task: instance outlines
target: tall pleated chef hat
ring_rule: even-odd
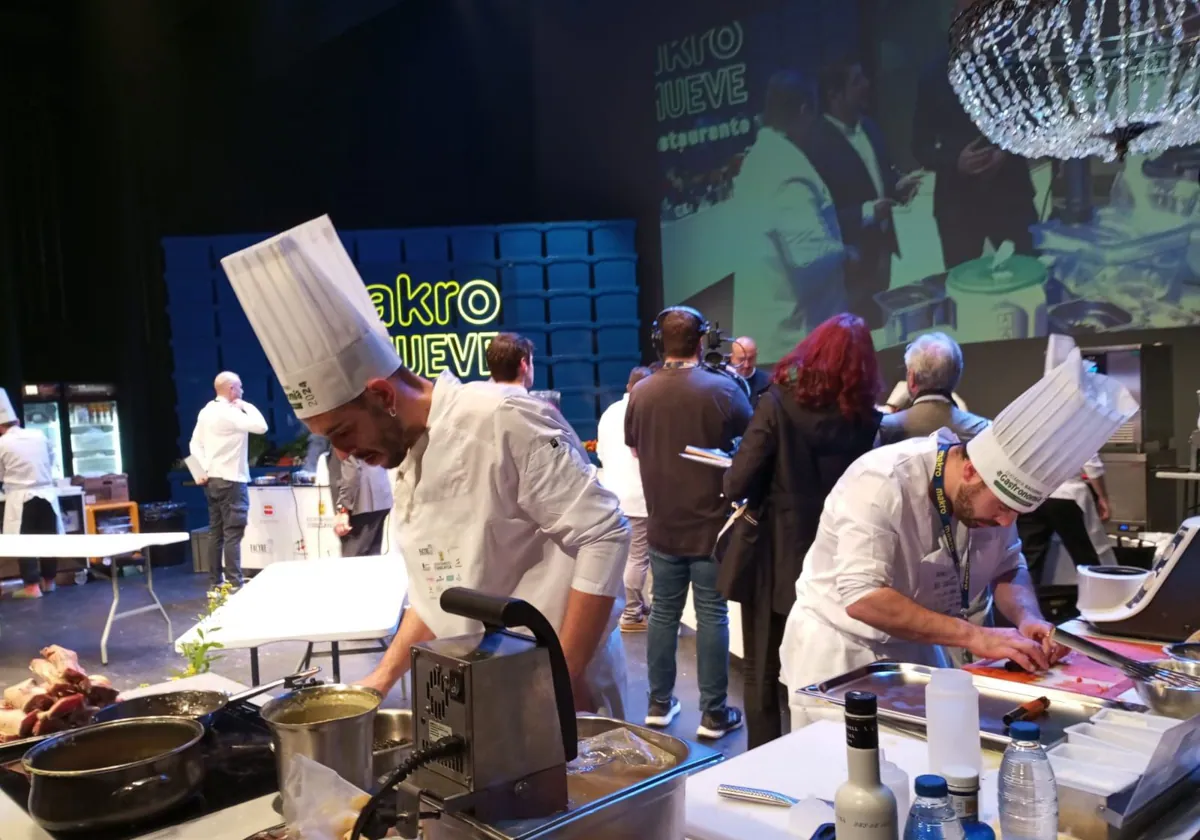
[[[1032,511],[1065,481],[1080,474],[1084,463],[1098,452],[1116,430],[1139,409],[1129,390],[1112,378],[1092,372],[1071,338],[1053,335],[1047,353],[1047,373],[1039,381],[1000,412],[989,427],[967,444],[967,454],[990,489],[1008,506],[1020,512]]]
[[[361,278],[341,242],[328,216],[322,216],[222,259],[222,266],[298,418],[306,419],[340,407],[362,394],[369,379],[391,377],[401,362]]]
[[[5,389],[0,388],[0,425],[16,422],[18,418]]]

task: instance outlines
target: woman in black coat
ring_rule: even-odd
[[[754,559],[752,598],[742,601],[744,696],[750,749],[780,737],[788,704],[780,678],[779,649],[805,555],[814,540],[826,496],[851,463],[874,446],[881,417],[875,406],[882,386],[871,335],[862,318],[842,313],[823,322],[776,365],[772,385],[762,396],[724,480],[724,494],[732,500],[749,499],[752,510],[759,511],[761,550]]]

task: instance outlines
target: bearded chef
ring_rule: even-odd
[[[58,495],[52,477],[53,455],[50,442],[42,433],[21,427],[6,391],[0,388],[0,482],[3,486],[5,497],[3,534],[57,534],[63,531]],[[13,595],[18,598],[36,598],[53,589],[57,565],[56,558],[41,559],[21,558],[20,567],[24,587]]]
[[[869,452],[851,465],[826,500],[816,539],[807,553],[781,648],[782,674],[791,698],[794,728],[812,720],[812,703],[796,693],[801,688],[882,659],[949,667],[953,648],[981,659],[1007,658],[1030,671],[1046,669],[1063,651],[1051,642],[1052,626],[1042,617],[1014,524],[1019,514],[1032,510],[1068,477],[1078,475],[1084,463],[1138,407],[1128,391],[1114,380],[1090,372],[1074,346],[1059,365],[1002,411],[988,428],[963,446],[948,429]],[[995,605],[1016,629],[979,626],[966,618],[991,592]]]
[[[396,469],[391,529],[408,569],[410,607],[381,663],[361,684],[386,692],[407,672],[413,643],[482,631],[479,623],[441,611],[441,592],[459,586],[526,600],[542,612],[558,632],[571,676],[577,708],[624,717],[625,666],[619,631],[621,580],[631,533],[614,496],[595,482],[588,460],[557,410],[521,390],[460,381],[447,372],[431,383],[402,365],[361,279],[327,217],[321,217],[222,260],[222,264],[294,411],[313,433],[329,438],[340,456],[352,455],[370,465]]]

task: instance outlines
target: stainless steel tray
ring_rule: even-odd
[[[1063,741],[1065,728],[1088,720],[1103,708],[1141,710],[1145,707],[1090,697],[1065,691],[1003,680],[972,674],[973,683],[979,691],[981,740],[986,744],[1003,748],[1009,743],[1002,717],[1016,707],[1034,698],[1045,697],[1052,701],[1048,712],[1036,720],[1041,728],[1043,745],[1048,748]],[[844,706],[846,694],[851,691],[869,691],[877,696],[879,718],[924,729],[926,721],[924,701],[926,687],[934,669],[929,666],[881,661],[802,689],[800,693]]]

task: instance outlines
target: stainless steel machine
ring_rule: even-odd
[[[1116,636],[1141,638],[1171,642],[1183,641],[1200,627],[1200,612],[1196,604],[1196,594],[1200,589],[1200,517],[1191,517],[1183,522],[1167,547],[1159,553],[1148,571],[1121,566],[1081,568],[1078,606],[1081,616],[1100,632]]]
[[[412,647],[413,750],[364,809],[352,837],[379,837],[391,825],[404,837],[447,838],[491,838],[495,840],[530,840],[544,838],[607,840],[637,836],[668,838],[683,836],[683,784],[686,774],[722,759],[716,751],[618,720],[576,715],[567,664],[556,633],[542,614],[526,602],[455,587],[443,593],[440,604],[446,612],[483,622],[484,633],[421,643]],[[576,756],[580,737],[587,737],[623,727],[672,756],[674,764],[602,796],[581,796],[572,787],[567,765]]]
[[[1173,368],[1171,347],[1163,344],[1145,344],[1082,348],[1082,355],[1096,364],[1098,372],[1113,377],[1126,387],[1139,404],[1140,410],[1116,431],[1100,452],[1106,469],[1105,479],[1112,508],[1109,529],[1121,532],[1149,530],[1169,530],[1177,521],[1175,484],[1154,478],[1158,469],[1176,464],[1173,435],[1174,412],[1173,397]]]

